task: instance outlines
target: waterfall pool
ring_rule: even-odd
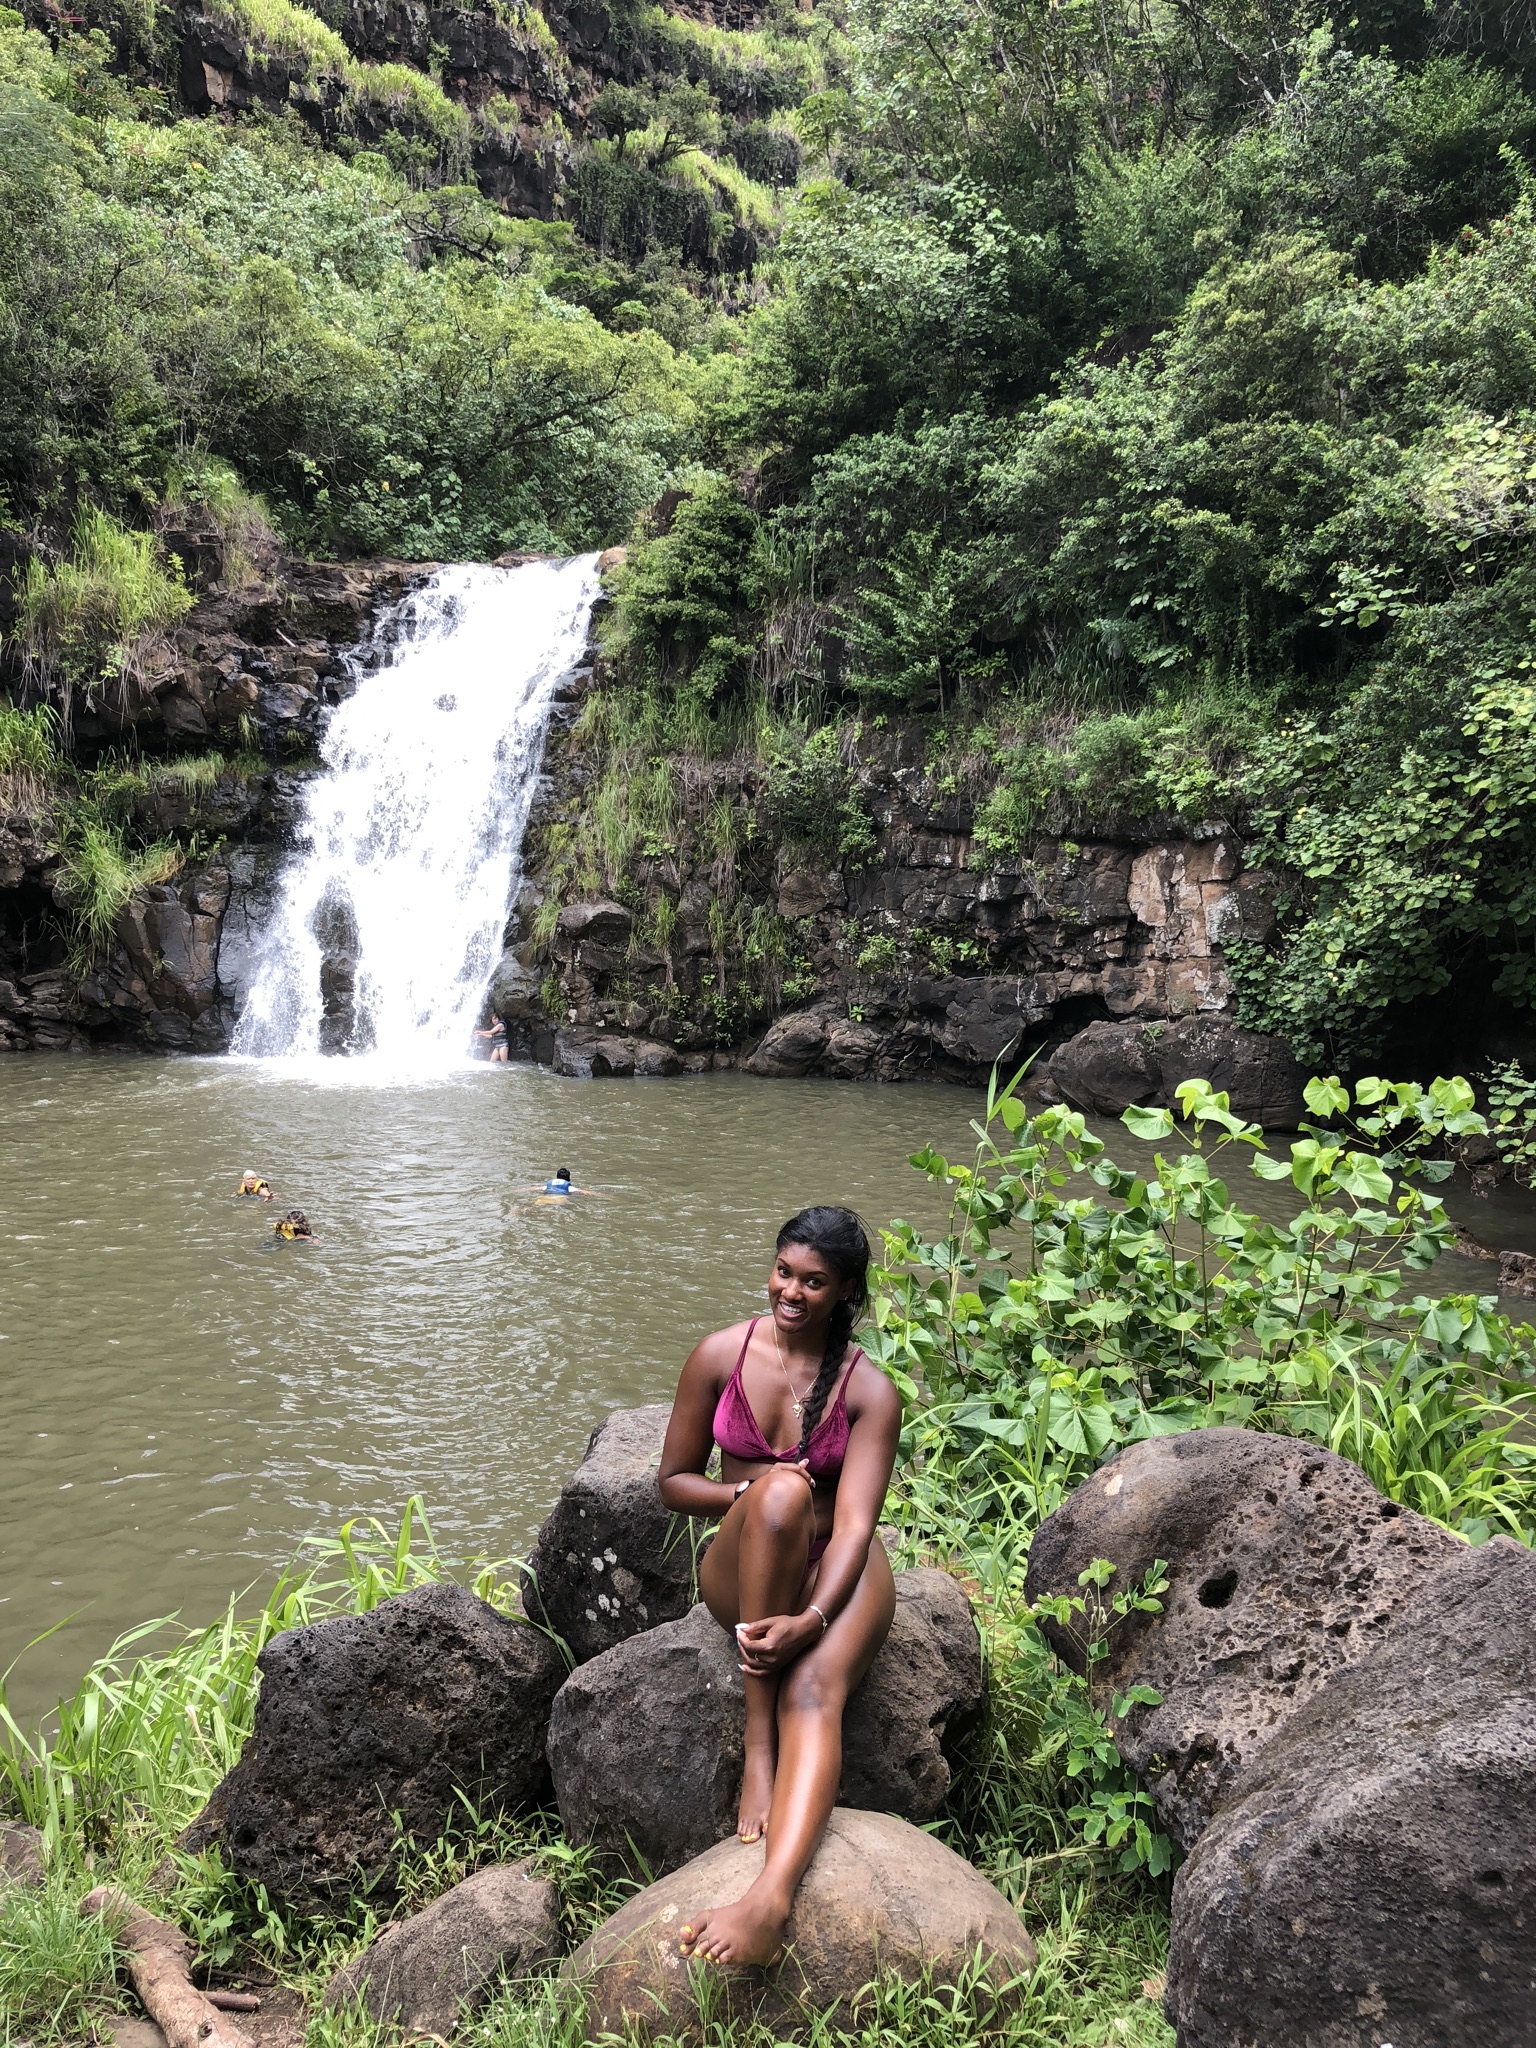
[[[395,1518],[412,1492],[425,1496],[446,1552],[520,1553],[606,1409],[666,1398],[692,1341],[760,1303],[773,1231],[790,1211],[813,1199],[853,1202],[874,1226],[900,1215],[931,1230],[943,1222],[942,1196],[905,1163],[921,1144],[969,1157],[978,1095],[959,1088],[761,1081],[731,1073],[654,1083],[572,1083],[531,1067],[463,1067],[434,1081],[383,1084],[377,1062],[146,1061],[35,1056],[0,1062],[0,1123],[8,1137],[0,1200],[0,1372],[7,1426],[0,1582],[0,1670],[54,1622],[74,1618],[22,1659],[9,1686],[16,1711],[36,1713],[123,1629],[157,1614],[211,1618],[231,1591],[269,1577],[298,1541],[360,1513]],[[1468,1201],[1454,1205],[1487,1242],[1529,1242],[1528,1204]],[[567,1206],[538,1206],[532,1191],[559,1165],[599,1195]],[[1494,1268],[1447,1258],[1430,1285],[1488,1292]],[[275,1244],[273,1208],[305,1207],[320,1242]],[[234,1198],[245,1167],[271,1178],[276,1206]],[[1241,1198],[1274,1214],[1284,1193],[1253,1179]],[[1099,1128],[1127,1162],[1142,1151],[1120,1127]]]
[[[15,1710],[36,1712],[122,1629],[156,1614],[211,1617],[231,1591],[270,1574],[300,1539],[359,1513],[395,1517],[413,1491],[424,1495],[446,1552],[520,1553],[605,1410],[668,1397],[693,1340],[760,1302],[775,1230],[809,1200],[850,1201],[875,1225],[897,1215],[937,1225],[942,1201],[905,1161],[925,1141],[967,1155],[978,1096],[965,1089],[758,1081],[731,1073],[659,1083],[574,1083],[528,1067],[467,1066],[436,1080],[381,1085],[376,1061],[146,1061],[38,1056],[0,1062],[0,1125],[8,1135],[0,1198],[0,1373],[6,1416],[6,1488],[0,1515],[0,1671],[44,1628],[76,1617],[24,1657],[9,1686]],[[597,1197],[540,1207],[532,1192],[559,1165]],[[273,1215],[292,1204],[307,1210],[318,1244],[276,1244]],[[271,1179],[276,1204],[234,1198],[247,1166]]]

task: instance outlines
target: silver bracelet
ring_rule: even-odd
[[[809,1610],[817,1613],[822,1622],[822,1631],[824,1636],[829,1626],[828,1618],[816,1603],[808,1603]]]

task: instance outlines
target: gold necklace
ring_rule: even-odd
[[[803,1417],[804,1400],[796,1394],[795,1386],[785,1361],[777,1322],[773,1319],[772,1326],[778,1360],[790,1391],[793,1411],[798,1421]]]

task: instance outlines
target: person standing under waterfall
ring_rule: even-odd
[[[891,1565],[876,1531],[896,1456],[902,1408],[893,1384],[850,1340],[866,1298],[870,1247],[862,1224],[847,1208],[812,1207],[791,1218],[779,1232],[768,1288],[770,1313],[703,1338],[683,1367],[660,1462],[659,1497],[673,1512],[723,1519],[698,1569],[701,1593],[717,1623],[736,1633],[746,1698],[745,1754],[737,1836],[767,1843],[763,1869],[739,1901],[696,1914],[681,1930],[682,1953],[718,1963],[767,1964],[779,1954],[793,1898],[826,1828],[841,1777],[843,1709],[890,1630],[896,1598]],[[704,1476],[714,1447],[721,1451],[721,1480]]]

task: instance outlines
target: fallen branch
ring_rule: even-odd
[[[220,1989],[211,1989],[204,1993],[210,2003],[223,2011],[254,2013],[260,2009],[261,2001],[259,1996],[251,1993]]]
[[[179,1930],[148,1913],[115,1887],[101,1886],[92,1891],[82,1903],[81,1912],[110,1916],[117,1921],[116,1941],[127,1953],[128,1975],[147,2013],[159,2026],[170,2048],[253,2048],[248,2036],[190,1981],[191,1947]]]

